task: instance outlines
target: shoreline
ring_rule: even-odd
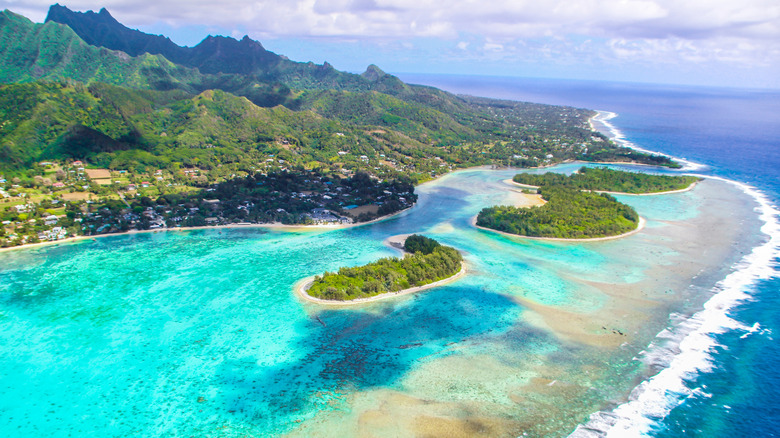
[[[178,231],[187,231],[217,229],[246,228],[291,229],[297,229],[303,231],[313,231],[333,229],[343,229],[363,226],[387,220],[413,208],[416,204],[397,212],[374,219],[370,221],[352,224],[324,225],[288,225],[279,223],[210,225],[189,227],[165,228],[150,230],[132,230],[124,232],[70,237],[60,240],[25,244],[11,247],[0,248],[0,253],[24,249],[30,249],[62,244],[71,244],[82,240],[124,235]],[[653,167],[664,167],[650,164],[627,162],[589,162],[577,160],[565,160],[557,163],[527,168],[515,168],[519,171],[551,168],[559,165],[575,163],[592,164],[596,163],[600,164],[635,165]],[[503,170],[487,165],[481,165],[461,169],[457,169],[420,184],[417,187],[434,182],[442,178],[460,171],[465,171],[478,169],[491,170]],[[685,189],[674,191],[644,194],[634,194],[618,192],[606,192],[604,193],[641,196],[676,193],[691,190],[698,182]],[[523,185],[516,183],[510,179],[503,181],[518,187],[537,188],[537,186]]]
[[[71,244],[82,240],[103,238],[114,236],[167,232],[178,232],[202,230],[248,228],[262,228],[288,230],[317,231],[353,228],[380,222],[390,219],[414,207],[417,203],[402,210],[383,216],[377,218],[370,221],[350,224],[318,225],[289,225],[276,222],[272,223],[258,224],[253,223],[241,224],[210,225],[186,227],[166,228],[143,230],[131,230],[123,232],[91,235],[74,236],[59,240],[25,244],[11,247],[0,248],[0,253],[16,250],[27,249],[64,244]]]
[[[600,133],[606,136],[607,138],[621,146],[642,153],[662,156],[668,158],[682,166],[682,170],[700,170],[708,166],[693,162],[685,158],[676,157],[669,154],[643,148],[626,139],[622,132],[616,126],[608,121],[618,117],[618,114],[610,111],[598,110],[593,110],[597,113],[588,119],[588,123],[592,131]],[[600,125],[603,129],[596,127],[596,123]],[[614,164],[608,162],[604,164]]]
[[[404,257],[410,253],[405,251],[404,246],[406,239],[413,234],[398,234],[384,239],[382,243],[387,247],[391,249],[400,251]]]
[[[465,261],[462,261],[460,270],[452,276],[430,283],[405,289],[395,292],[387,292],[370,297],[344,301],[326,300],[309,296],[307,291],[313,282],[314,276],[304,278],[296,282],[293,287],[296,296],[300,297],[302,300],[317,304],[329,306],[351,306],[375,302],[411,294],[451,283],[464,276],[467,271],[467,265]]]
[[[682,189],[672,190],[660,192],[640,193],[633,193],[597,190],[591,190],[588,192],[601,193],[605,193],[614,195],[637,196],[651,196],[681,193],[693,190],[700,181],[695,181],[688,186]],[[517,188],[528,189],[539,189],[541,186],[536,186],[517,183],[511,179],[505,179],[503,182]],[[584,192],[589,190],[580,190]],[[613,164],[619,164],[618,162]]]
[[[519,238],[543,241],[564,242],[595,242],[613,240],[633,235],[638,233],[645,227],[647,222],[644,218],[640,216],[637,226],[634,230],[618,235],[601,237],[576,239],[578,238],[562,238],[529,236],[514,234],[480,226],[476,224],[478,214],[476,215],[470,221],[471,225],[478,229],[503,235],[509,237],[515,237]]]

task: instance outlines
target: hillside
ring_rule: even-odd
[[[40,25],[9,11],[0,12],[0,191],[4,227],[0,227],[0,246],[131,229],[238,223],[338,223],[366,220],[407,208],[414,203],[413,185],[460,168],[481,165],[541,166],[569,160],[635,161],[673,166],[669,160],[622,149],[587,126],[593,110],[458,96],[430,87],[406,84],[372,64],[360,75],[340,72],[329,65],[295,62],[265,50],[258,41],[210,36],[193,48],[179,47],[167,39],[126,28],[105,11],[76,13],[55,4],[46,23]]]
[[[192,84],[203,80],[196,70],[173,64],[164,57],[146,54],[136,57],[132,57],[122,52],[87,45],[69,27],[54,23],[36,24],[24,17],[6,10],[0,13],[0,83],[43,81],[105,82],[134,88],[171,89],[177,88],[189,91],[195,91]]]
[[[73,11],[59,4],[51,6],[45,21],[60,23],[69,27],[84,41],[90,45],[123,52],[134,57],[146,54],[161,55],[173,63],[197,69],[206,74],[221,73],[258,74],[273,70],[275,65],[283,61],[281,57],[264,49],[261,44],[246,37],[240,41],[220,36],[209,36],[198,45],[192,48],[179,46],[164,36],[150,35],[126,27],[113,18],[104,7],[97,13],[90,11],[82,13]]]
[[[342,89],[353,91],[365,91],[374,90],[388,93],[402,84],[400,80],[386,80],[384,72],[373,76],[369,73],[363,76],[337,71],[327,62],[320,66],[310,62],[295,62],[265,49],[260,42],[251,39],[246,36],[240,40],[222,36],[208,36],[195,47],[182,47],[163,36],[151,35],[126,27],[113,18],[105,8],[97,12],[75,12],[63,6],[52,5],[45,21],[67,25],[83,40],[90,45],[124,52],[131,56],[140,56],[144,54],[160,55],[176,64],[197,69],[200,73],[208,75],[235,74],[249,77],[258,82],[271,83],[275,82],[284,83],[293,88]]]

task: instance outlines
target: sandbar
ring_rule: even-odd
[[[389,237],[383,241],[384,245],[390,248],[401,251],[404,254],[409,254],[404,250],[404,245],[407,238],[413,234],[400,234]]]

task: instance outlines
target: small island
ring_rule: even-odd
[[[505,233],[527,237],[580,240],[618,237],[637,231],[643,222],[635,210],[631,207],[618,201],[607,192],[634,194],[666,193],[688,189],[698,182],[699,178],[688,176],[663,176],[613,170],[602,168],[582,168],[576,173],[568,176],[549,172],[541,175],[517,174],[512,182],[535,188],[546,202],[541,206],[529,208],[520,208],[512,206],[495,206],[482,209],[475,220],[476,226]]]
[[[635,230],[639,223],[639,216],[633,208],[619,202],[609,194],[586,192],[562,186],[553,185],[540,188],[542,198],[547,202],[540,207],[522,208],[511,206],[495,206],[482,209],[477,217],[475,225],[511,234],[533,237],[576,239],[598,238],[621,235]]]
[[[549,172],[542,174],[531,174],[525,173],[515,175],[512,181],[523,186],[539,187],[544,186],[560,186],[582,190],[629,194],[655,194],[685,190],[698,182],[701,178],[690,176],[677,176],[655,175],[642,173],[621,171],[600,167],[591,168],[582,167],[575,173],[569,176],[562,174]]]
[[[383,294],[400,294],[417,290],[452,279],[463,272],[463,260],[461,254],[454,248],[442,245],[438,241],[419,235],[412,235],[405,239],[403,249],[407,254],[401,258],[394,257],[384,258],[363,266],[342,268],[336,273],[327,272],[302,285],[299,290],[304,297],[325,301],[339,302],[364,301],[369,298],[375,298]]]

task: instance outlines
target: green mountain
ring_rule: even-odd
[[[196,70],[174,64],[161,56],[145,54],[137,57],[132,57],[123,52],[90,46],[78,37],[69,27],[56,23],[36,24],[24,17],[5,10],[0,16],[0,83],[43,81],[57,81],[102,82],[118,84],[134,88],[169,89],[179,88],[190,91],[195,91],[191,84],[201,81],[201,76]]]
[[[137,30],[129,29],[114,19],[104,7],[97,13],[90,11],[82,13],[72,11],[66,7],[56,4],[51,6],[45,22],[57,22],[69,27],[88,44],[124,52],[131,56],[140,56],[146,53],[160,55],[177,64],[198,69],[201,73],[212,74],[221,73],[256,74],[273,70],[276,65],[285,61],[282,57],[264,49],[260,43],[245,37],[240,41],[231,38],[219,36],[209,36],[198,45],[191,48],[178,46],[166,37],[146,34]]]
[[[253,40],[246,36],[240,40],[222,36],[209,36],[194,47],[180,47],[164,36],[147,34],[127,27],[116,21],[104,7],[98,12],[75,12],[58,4],[50,7],[46,22],[56,22],[68,26],[83,40],[90,45],[123,52],[131,56],[150,54],[161,55],[176,64],[193,68],[206,75],[241,75],[262,83],[284,83],[292,88],[339,89],[354,91],[374,90],[389,94],[403,84],[400,80],[386,74],[372,65],[363,76],[337,71],[327,62],[322,65],[295,62],[266,50],[261,43]]]
[[[458,167],[499,163],[525,167],[574,159],[591,160],[598,158],[652,162],[658,159],[623,149],[587,129],[589,110],[458,96],[430,87],[410,85],[372,65],[361,75],[340,72],[327,65],[294,62],[266,51],[258,42],[211,36],[194,48],[180,48],[164,37],[147,35],[120,25],[105,11],[77,14],[53,5],[48,22],[41,25],[8,11],[0,12],[0,83],[0,139],[0,173],[35,175],[35,163],[45,160],[81,159],[93,165],[118,169],[164,169],[195,168],[207,171],[214,181],[231,174],[252,173],[272,160],[279,167],[344,172],[366,171],[380,177],[405,175],[421,181]],[[168,56],[182,60],[183,64],[171,62]]]

